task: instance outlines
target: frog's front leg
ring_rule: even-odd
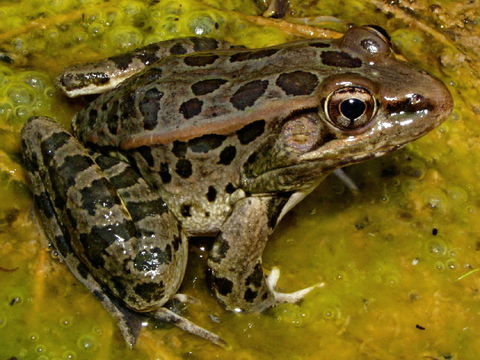
[[[162,307],[170,299],[175,295],[183,279],[188,253],[187,240],[166,204],[156,192],[152,191],[148,185],[129,164],[107,155],[96,154],[92,156],[75,138],[49,118],[31,118],[22,131],[23,153],[36,201],[48,237],[73,274],[90,289],[119,323],[121,332],[129,344],[133,345],[145,315],[172,322],[183,329],[218,343],[222,343],[216,336]]]
[[[208,262],[211,272],[210,277],[212,289],[217,297],[229,310],[238,311],[261,311],[278,303],[289,302],[299,302],[305,295],[317,286],[313,286],[290,294],[276,292],[274,288],[278,279],[278,269],[274,269],[266,279],[261,264],[261,257],[269,236],[272,232],[283,207],[286,203],[287,199],[276,197],[261,196],[263,197],[249,197],[239,200],[236,204],[230,216],[222,226],[221,230],[214,243]]]

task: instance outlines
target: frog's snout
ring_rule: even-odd
[[[411,84],[402,97],[392,97],[384,96],[384,99],[388,99],[386,106],[387,113],[393,118],[398,119],[397,123],[402,127],[408,126],[409,130],[405,135],[414,138],[422,136],[442,123],[448,117],[452,110],[453,106],[453,99],[447,87],[438,79],[426,73],[424,73],[413,86]]]

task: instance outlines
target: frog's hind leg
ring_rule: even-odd
[[[71,242],[69,233],[56,210],[58,206],[59,198],[56,203],[48,194],[52,190],[47,169],[45,162],[49,160],[41,157],[41,139],[49,138],[55,139],[58,145],[63,141],[67,141],[70,135],[47,118],[35,118],[30,121],[22,132],[23,153],[24,163],[27,169],[35,203],[47,237],[61,260],[64,261],[76,278],[90,290],[117,322],[124,338],[130,347],[134,345],[146,316],[131,311],[114,298],[105,295],[106,291],[90,274],[88,270],[75,255]],[[45,122],[54,124],[53,128],[48,129],[42,126]]]
[[[133,346],[143,321],[176,293],[183,279],[188,253],[187,240],[166,204],[156,192],[152,192],[146,183],[129,164],[109,156],[101,155],[90,156],[88,151],[72,136],[51,119],[41,117],[29,119],[22,132],[23,152],[35,198],[48,237],[73,274],[99,298],[104,306],[118,322],[122,333],[128,343]]]

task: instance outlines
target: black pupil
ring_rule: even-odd
[[[341,113],[346,117],[352,121],[356,119],[361,116],[364,112],[366,108],[366,107],[365,103],[361,100],[356,98],[352,98],[342,102],[340,106]]]

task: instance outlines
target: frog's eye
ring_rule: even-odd
[[[376,111],[376,103],[374,98],[370,92],[365,88],[356,86],[346,86],[336,90],[329,94],[325,101],[324,108],[325,113],[329,121],[335,126],[344,130],[355,130],[363,127],[371,121]]]

